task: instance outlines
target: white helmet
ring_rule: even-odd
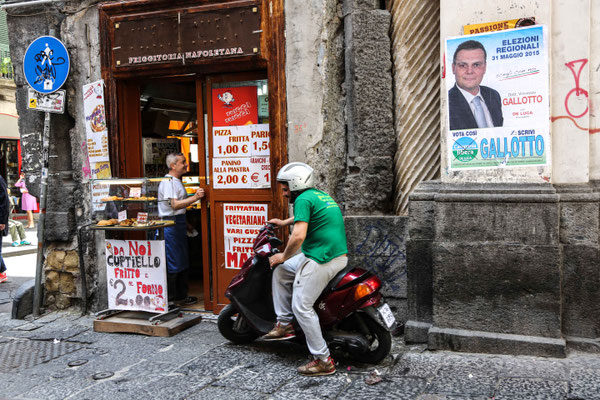
[[[287,164],[281,168],[277,175],[277,181],[287,183],[291,192],[302,191],[314,187],[314,178],[313,169],[307,164],[300,162],[293,162]]]

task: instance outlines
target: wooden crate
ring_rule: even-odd
[[[95,332],[120,333],[132,333],[163,337],[169,337],[174,335],[189,327],[198,324],[202,319],[202,315],[195,313],[181,313],[176,317],[168,321],[158,323],[147,320],[156,314],[143,312],[125,311],[102,319],[95,319],[93,326]]]

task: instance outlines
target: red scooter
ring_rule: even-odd
[[[391,332],[396,324],[394,316],[380,293],[381,281],[377,276],[363,269],[348,266],[332,279],[315,303],[315,309],[318,315],[324,337],[331,351],[342,352],[356,361],[375,364],[383,360],[389,353],[391,346]],[[274,226],[268,223],[259,232],[253,243],[254,256],[246,261],[239,272],[232,280],[224,294],[232,301],[219,313],[218,326],[220,332],[226,339],[239,344],[249,343],[270,331],[276,323],[276,317],[273,306],[271,283],[272,273],[268,258],[277,252],[282,243],[274,234]],[[305,341],[299,325],[294,321],[297,340]]]

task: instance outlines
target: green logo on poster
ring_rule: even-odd
[[[468,162],[472,160],[477,156],[478,152],[477,143],[473,139],[466,137],[462,137],[455,141],[452,150],[454,157],[459,161],[464,162]]]

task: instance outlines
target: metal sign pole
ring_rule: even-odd
[[[41,285],[43,269],[44,249],[45,218],[46,212],[47,183],[48,175],[49,153],[50,112],[45,112],[44,127],[42,137],[42,168],[40,190],[40,203],[39,212],[38,231],[37,235],[38,239],[38,243],[34,292],[33,313],[34,318],[40,316],[40,310],[42,303],[42,285]]]

